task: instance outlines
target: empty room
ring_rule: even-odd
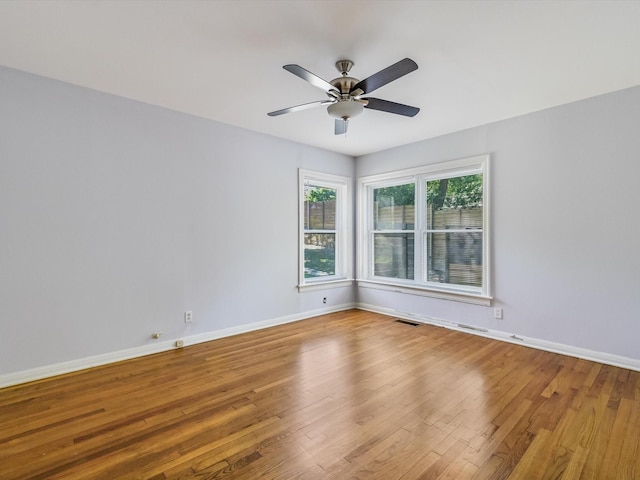
[[[640,480],[640,261],[640,95],[640,1],[199,0],[0,0],[0,479],[273,479]]]

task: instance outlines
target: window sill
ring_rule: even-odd
[[[353,279],[336,279],[338,280],[318,281],[297,286],[299,292],[304,292],[320,290],[335,288],[347,287],[353,285]]]
[[[412,286],[387,282],[382,282],[371,280],[356,280],[359,287],[390,291],[398,293],[414,295],[473,304],[486,306],[490,306],[493,299],[492,297],[463,292],[439,290],[431,289],[420,286]]]

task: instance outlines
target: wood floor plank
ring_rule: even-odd
[[[410,326],[371,312],[352,310],[323,316],[0,390],[0,469],[2,480],[45,479],[253,479],[457,479],[491,480],[508,479],[640,479],[640,373],[428,325]]]

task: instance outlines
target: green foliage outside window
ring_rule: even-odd
[[[305,197],[305,201],[314,202],[321,202],[328,201],[336,199],[336,191],[335,189],[319,187],[312,187],[306,192]]]
[[[394,205],[414,205],[415,201],[415,184],[414,183],[374,189],[374,201],[378,202],[381,201],[387,201],[387,199],[392,198]]]
[[[468,208],[482,206],[483,183],[481,174],[470,175],[431,181],[427,181],[427,202],[433,205],[436,210],[444,208]]]
[[[436,210],[444,208],[465,208],[478,207],[482,205],[483,183],[481,174],[476,174],[458,177],[448,178],[437,180],[427,181],[427,202],[433,205]],[[375,189],[375,196],[374,200],[377,201],[383,198],[393,198],[395,205],[415,205],[415,184],[411,183],[407,184],[380,188]]]

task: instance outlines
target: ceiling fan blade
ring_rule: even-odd
[[[393,102],[376,98],[364,98],[362,102],[366,101],[365,108],[411,117],[415,116],[420,110],[419,108]]]
[[[405,75],[419,68],[418,66],[413,60],[406,58],[360,81],[351,89],[350,94],[355,96],[369,93]]]
[[[299,111],[319,106],[333,103],[333,100],[324,100],[322,101],[317,101],[290,107],[283,109],[267,113],[268,116],[277,116],[285,114]]]
[[[339,93],[336,87],[314,74],[296,64],[290,64],[282,66],[284,69],[308,82],[324,91],[328,94],[337,97]]]
[[[340,119],[335,119],[335,135],[339,135],[344,134],[347,132],[348,124],[348,120]]]

